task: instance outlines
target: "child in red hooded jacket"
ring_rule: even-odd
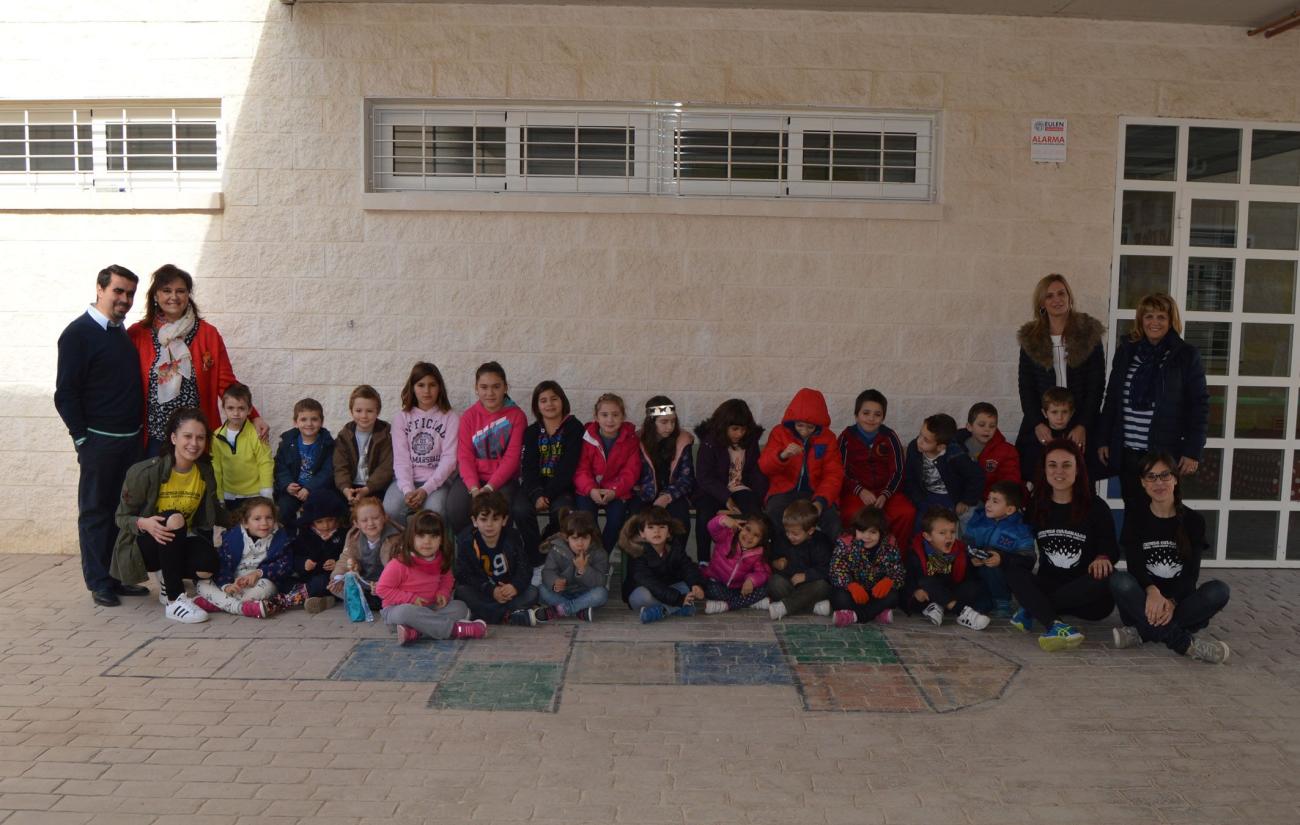
[[[840,495],[844,471],[836,438],[830,430],[830,418],[824,395],[815,389],[803,388],[797,392],[783,415],[781,425],[773,429],[759,459],[759,467],[770,481],[765,509],[772,523],[780,523],[786,507],[796,500],[811,500],[819,512],[818,528],[830,539],[838,535],[841,526],[836,504]]]
[[[956,440],[985,473],[985,483],[983,499],[987,500],[990,489],[994,483],[1005,480],[1020,484],[1021,478],[1019,454],[1015,447],[1005,439],[998,426],[998,412],[995,406],[986,402],[978,402],[971,407],[968,413],[967,427],[958,431]]]

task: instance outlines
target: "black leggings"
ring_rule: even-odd
[[[906,595],[905,609],[910,614],[920,611],[929,603],[936,603],[945,609],[959,612],[964,607],[973,606],[980,597],[982,589],[978,581],[973,578],[965,578],[962,582],[955,584],[947,577],[927,577],[920,578]],[[918,589],[924,590],[928,597],[928,602],[920,602],[915,599],[914,592]],[[954,602],[953,608],[948,607],[948,602]]]
[[[1019,603],[1037,621],[1047,628],[1063,614],[1089,621],[1100,621],[1112,612],[1114,603],[1107,580],[1096,580],[1085,570],[1074,578],[1066,580],[1051,580],[1032,573],[1033,560],[1018,558],[1010,554],[1002,554],[1004,579]]]
[[[1193,633],[1205,628],[1211,619],[1226,606],[1230,596],[1229,585],[1217,580],[1202,582],[1196,590],[1176,605],[1170,622],[1162,626],[1153,626],[1145,619],[1146,593],[1130,573],[1117,570],[1111,577],[1110,584],[1123,624],[1136,628],[1144,641],[1158,641],[1180,654],[1185,654],[1193,639]]]
[[[219,571],[220,561],[218,553],[209,540],[197,535],[188,535],[183,528],[172,532],[173,538],[170,543],[160,544],[148,533],[141,532],[136,540],[148,572],[162,571],[163,583],[169,601],[173,601],[185,592],[183,582],[184,578],[197,579],[200,573],[214,575]],[[165,519],[170,513],[159,513]]]
[[[897,591],[892,591],[883,598],[872,598],[864,605],[857,604],[846,590],[838,588],[834,588],[831,593],[830,600],[833,610],[852,610],[855,614],[858,623],[868,623],[885,610],[899,607],[899,597]]]

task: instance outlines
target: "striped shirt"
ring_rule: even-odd
[[[1123,443],[1126,448],[1145,452],[1148,448],[1148,438],[1154,411],[1154,403],[1149,410],[1137,410],[1132,407],[1131,394],[1133,376],[1142,362],[1141,356],[1135,355],[1127,370],[1123,390]]]

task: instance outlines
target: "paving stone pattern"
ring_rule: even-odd
[[[155,599],[130,599],[116,610],[91,606],[74,558],[6,556],[0,586],[0,825],[108,823],[202,825],[485,823],[900,823],[1287,823],[1300,822],[1300,571],[1213,571],[1234,587],[1232,604],[1206,633],[1231,643],[1234,657],[1225,668],[1196,663],[1151,646],[1116,652],[1109,643],[1109,622],[1085,625],[1088,641],[1078,651],[1045,655],[1031,637],[1000,624],[981,634],[902,617],[895,625],[834,629],[823,618],[803,617],[774,624],[755,610],[640,625],[629,610],[607,606],[593,624],[565,621],[541,628],[494,628],[486,641],[396,644],[388,627],[350,623],[338,608],[312,617],[300,611],[263,621],[219,615],[195,627],[166,623]]]

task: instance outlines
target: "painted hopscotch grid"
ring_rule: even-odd
[[[797,689],[807,711],[916,713],[921,712],[946,713],[1000,699],[1020,669],[1020,665],[986,648],[968,637],[893,631],[888,637],[876,626],[855,625],[841,629],[825,625],[783,624],[777,630],[778,643],[791,662]]]

